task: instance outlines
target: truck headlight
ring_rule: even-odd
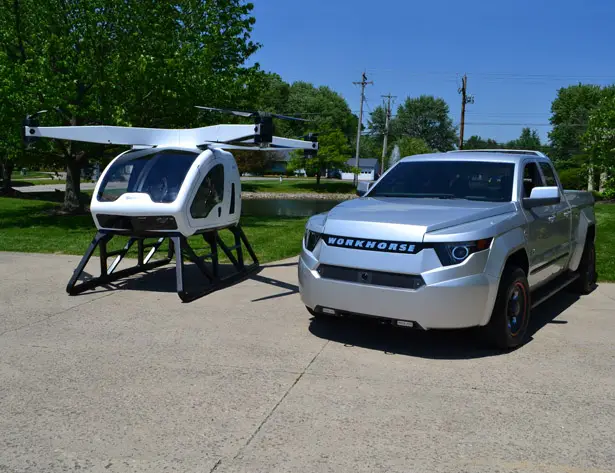
[[[470,242],[448,243],[439,243],[434,246],[436,252],[441,262],[445,266],[459,264],[466,260],[470,255],[476,252],[485,250],[491,247],[492,238],[484,239]]]
[[[320,239],[322,234],[314,232],[308,229],[305,233],[304,238],[304,244],[305,246],[308,251],[313,251],[316,245]]]

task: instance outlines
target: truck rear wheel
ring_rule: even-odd
[[[579,274],[579,278],[570,285],[571,289],[576,292],[582,294],[586,294],[590,293],[597,279],[595,256],[595,245],[593,239],[586,241],[585,246],[577,272]]]
[[[521,345],[525,340],[529,323],[531,306],[529,286],[525,272],[521,268],[514,266],[507,266],[503,273],[491,318],[485,329],[488,343],[500,349],[510,349]]]

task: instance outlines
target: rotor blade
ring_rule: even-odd
[[[287,115],[273,114],[272,112],[271,116],[281,119],[294,121],[298,121],[307,122],[312,120],[310,120],[296,117],[286,116]]]
[[[250,118],[258,115],[254,112],[236,111],[234,110],[217,108],[211,107],[199,106],[195,106],[195,108],[211,111],[216,111],[218,112],[231,114],[237,116]]]

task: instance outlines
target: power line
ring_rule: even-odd
[[[544,74],[517,72],[468,72],[467,75],[474,77],[502,78],[506,79],[515,78],[544,79],[550,79],[557,80],[566,79],[575,80],[584,79],[607,80],[615,81],[615,75],[587,75],[553,74]],[[392,69],[383,69],[381,70],[373,69],[369,72],[403,73],[404,76],[421,76],[436,75],[457,77],[459,73],[455,71],[416,71],[410,72]]]
[[[466,122],[466,125],[494,126],[513,126],[532,127],[555,126],[550,123],[526,123],[520,122],[516,123],[510,122]],[[562,124],[563,126],[572,127],[587,127],[587,124]]]

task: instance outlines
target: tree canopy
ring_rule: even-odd
[[[549,135],[552,147],[553,159],[562,167],[566,167],[566,163],[570,161],[574,156],[583,153],[582,137],[586,130],[592,110],[597,106],[601,96],[601,87],[596,85],[579,84],[559,89],[556,98],[552,101],[550,122],[553,127]]]
[[[504,147],[511,149],[528,150],[532,150],[541,151],[542,147],[543,147],[539,136],[537,131],[526,127],[522,129],[520,137],[507,143]]]
[[[433,152],[422,138],[417,138],[404,136],[398,140],[396,144],[399,146],[400,155],[403,159],[403,157],[411,156],[420,154],[424,154]]]
[[[28,113],[41,109],[62,110],[60,114],[48,113],[44,120],[45,124],[83,125],[88,124],[176,127],[213,123],[217,117],[199,115],[192,106],[200,104],[213,104],[224,107],[248,102],[252,86],[259,83],[257,66],[246,67],[245,62],[259,47],[249,39],[254,19],[250,14],[254,6],[239,0],[212,2],[190,0],[122,2],[111,0],[93,0],[86,3],[46,0],[36,3],[29,1],[1,2],[0,7],[2,50],[0,69],[16,70],[24,78],[19,84],[25,97],[37,99],[27,104]],[[64,207],[68,210],[81,209],[79,175],[84,165],[100,156],[102,147],[85,144],[54,142],[51,156],[66,168],[68,173]],[[20,124],[24,117],[24,106],[4,116],[10,123]]]
[[[352,150],[348,140],[341,130],[334,130],[332,132],[319,136],[319,148],[318,153],[314,158],[304,159],[303,153],[295,152],[291,160],[290,165],[292,170],[304,169],[308,175],[316,175],[318,184],[320,181],[320,177],[324,174],[326,170],[343,170],[347,167],[346,163],[352,156]]]
[[[423,95],[417,98],[407,98],[404,103],[399,106],[395,117],[392,121],[392,128],[396,137],[402,137],[419,138],[425,141],[431,149],[439,151],[453,150],[457,141],[456,131],[449,113],[449,107],[443,99],[431,96]]]
[[[466,150],[487,149],[496,149],[504,147],[495,140],[490,138],[484,139],[477,135],[472,135],[469,139],[465,140],[463,148]]]
[[[583,142],[588,153],[595,165],[612,171],[615,167],[615,89],[612,88],[603,90],[603,96],[590,115],[589,122],[585,135],[583,137]]]

